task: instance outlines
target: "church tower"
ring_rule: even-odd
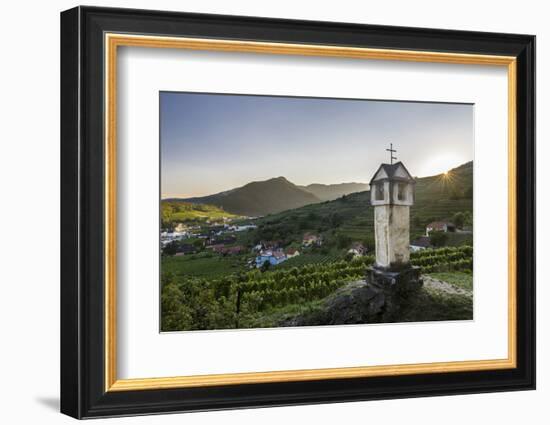
[[[367,282],[380,286],[392,286],[398,284],[402,286],[418,286],[422,285],[419,268],[410,266],[410,207],[414,205],[415,180],[401,161],[394,163],[394,149],[390,144],[390,164],[385,163],[381,164],[370,181],[371,204],[374,209],[374,225],[376,258],[374,266],[367,271]]]

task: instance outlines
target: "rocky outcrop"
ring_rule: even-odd
[[[329,325],[356,324],[367,323],[377,323],[383,321],[386,304],[386,297],[382,291],[376,290],[367,285],[364,280],[351,282],[330,296],[324,301],[322,306],[318,309],[309,313],[284,320],[279,326],[300,326]]]
[[[291,317],[284,318],[277,326],[306,326],[409,322],[452,320],[473,320],[473,308],[472,293],[449,283],[435,279],[429,276],[422,276],[424,287],[399,292],[385,291],[375,286],[370,286],[363,280],[350,282],[325,299],[319,306],[305,313]]]

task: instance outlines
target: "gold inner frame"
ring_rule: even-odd
[[[516,349],[516,284],[517,233],[516,224],[516,69],[516,58],[512,56],[502,56],[382,49],[244,41],[135,35],[105,33],[105,44],[105,215],[105,391],[119,391],[244,384],[364,377],[491,370],[515,368],[517,364]],[[504,359],[371,366],[221,374],[123,379],[118,379],[116,369],[117,355],[116,292],[117,236],[116,219],[116,182],[117,50],[119,46],[200,50],[331,57],[479,65],[507,66],[508,78],[508,356]]]

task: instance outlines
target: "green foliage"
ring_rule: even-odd
[[[177,241],[172,241],[165,246],[162,252],[164,255],[171,256],[175,255],[177,252],[179,244]]]
[[[337,247],[340,249],[348,248],[352,241],[351,237],[348,236],[344,234],[338,234],[337,237]]]
[[[215,286],[199,279],[191,278],[179,282],[170,275],[164,275],[162,279],[161,304],[162,309],[161,320],[161,331],[196,330],[219,329],[231,328],[235,327],[235,292],[228,290],[223,281]],[[223,289],[227,289],[226,296],[222,296]]]
[[[462,212],[458,212],[454,214],[452,218],[452,222],[454,223],[457,228],[462,229],[464,225],[465,219],[464,213]]]
[[[224,256],[214,255],[208,251],[202,253],[190,255],[170,257],[163,257],[161,260],[162,273],[171,273],[179,279],[187,277],[214,278],[219,278],[226,275],[230,275],[239,272],[245,267],[247,259],[247,255]]]
[[[465,211],[464,213],[463,211],[464,219],[464,225],[471,226],[473,225],[473,221],[472,212],[470,211]]]
[[[339,252],[334,250],[326,252],[320,252],[323,250],[319,250],[319,252],[311,252],[297,256],[288,260],[277,266],[277,270],[284,270],[289,268],[298,267],[309,264],[314,264],[321,265],[332,262],[337,261],[342,259],[342,254]]]
[[[448,239],[448,237],[447,233],[439,231],[433,231],[431,232],[430,233],[430,242],[433,246],[437,247],[441,247],[444,246]]]
[[[192,324],[192,316],[190,310],[184,301],[182,292],[179,288],[174,279],[173,276],[168,275],[164,277],[162,282],[161,301],[161,329],[164,331],[174,331],[191,328]]]
[[[204,246],[204,241],[200,239],[198,239],[193,242],[194,247],[198,249],[202,249]]]
[[[261,272],[265,272],[269,270],[271,267],[271,263],[268,261],[264,261],[261,266],[260,269]]]
[[[355,256],[355,254],[351,252],[347,252],[349,253],[346,253],[344,259],[347,261],[351,261]]]
[[[423,273],[430,273],[452,271],[471,271],[473,268],[473,248],[469,246],[456,247],[447,247],[439,249],[419,251],[411,254],[411,264],[421,267]]]

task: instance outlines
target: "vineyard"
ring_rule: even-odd
[[[330,257],[319,255],[317,262],[302,265],[297,261],[300,257],[288,261],[288,267],[262,273],[258,270],[238,273],[216,279],[177,276],[169,273],[163,274],[162,309],[162,330],[215,329],[245,327],[246,320],[291,305],[307,304],[324,298],[351,281],[363,279],[366,267],[372,264],[374,260],[373,256],[356,257],[349,261],[342,260],[330,261]],[[467,246],[422,251],[411,254],[411,263],[422,268],[423,274],[440,272],[471,271],[473,266],[473,249]]]
[[[473,248],[469,246],[463,246],[461,247],[447,247],[434,250],[428,250],[416,252],[411,254],[411,264],[422,267],[422,273],[426,274],[440,272],[471,270],[473,269]]]
[[[246,281],[240,284],[239,288],[248,302],[255,303],[260,310],[265,308],[300,302],[306,302],[325,297],[332,292],[350,281],[363,278],[365,274],[365,268],[374,262],[374,256],[357,257],[350,261],[323,262],[326,259],[314,264],[309,264],[300,268],[294,267],[289,270],[261,274],[257,272],[249,273]],[[436,250],[420,251],[411,255],[411,263],[422,268],[423,273],[429,273],[451,271],[473,270],[473,249],[469,247],[452,248],[447,247]]]
[[[294,267],[301,267],[306,265],[313,264],[321,265],[337,261],[342,260],[343,256],[341,253],[336,253],[332,252],[327,254],[315,253],[309,253],[306,255],[302,255],[289,259],[277,267],[278,270],[283,270],[290,269]]]

